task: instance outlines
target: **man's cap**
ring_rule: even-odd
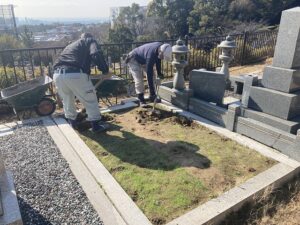
[[[163,54],[163,56],[164,60],[171,62],[172,60],[172,48],[170,44],[164,44],[160,46],[160,49]]]
[[[80,37],[81,39],[92,38],[93,38],[93,35],[90,33],[82,33]]]

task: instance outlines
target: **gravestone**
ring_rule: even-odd
[[[203,70],[194,70],[190,72],[190,79],[189,88],[193,90],[194,94],[194,97],[205,101],[210,102],[216,103],[221,105],[222,104],[225,91],[226,87],[226,76],[222,73]]]
[[[262,81],[263,87],[252,87],[250,93],[248,107],[252,109],[266,113],[287,120],[300,116],[300,7],[295,8],[283,11],[278,35],[272,67],[271,65],[265,68]]]
[[[280,24],[272,66],[267,66],[264,71],[262,81],[262,86],[252,86],[250,81],[245,93],[243,93],[243,107],[241,111],[241,117],[237,118],[236,131],[239,133],[254,139],[276,149],[293,158],[300,161],[300,140],[299,136],[300,120],[300,7],[295,8],[283,11]]]

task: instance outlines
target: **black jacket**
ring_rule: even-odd
[[[57,68],[61,66],[69,66],[77,68],[82,70],[85,74],[90,74],[92,65],[96,65],[104,74],[108,72],[109,69],[99,45],[93,38],[84,38],[76,41],[67,46],[62,52],[54,64],[54,68]]]

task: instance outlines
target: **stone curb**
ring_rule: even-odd
[[[167,225],[186,225],[215,224],[220,223],[226,216],[242,207],[245,203],[252,200],[257,195],[261,193],[268,188],[275,188],[281,185],[300,173],[300,163],[277,151],[242,135],[232,132],[210,121],[189,112],[187,112],[174,106],[164,102],[163,107],[165,107],[169,110],[192,119],[199,124],[204,126],[216,132],[221,135],[231,139],[262,154],[279,162],[280,163],[250,179],[244,183],[235,187],[217,198],[213,199],[191,211],[168,223]]]
[[[194,225],[219,223],[223,219],[230,213],[239,209],[248,201],[252,201],[254,197],[269,188],[273,188],[281,185],[296,175],[300,173],[300,163],[273,149],[244,136],[230,131],[206,119],[163,102],[164,103],[159,105],[179,114],[190,118],[202,125],[216,132],[221,135],[231,139],[260,153],[279,162],[278,164],[250,179],[244,183],[235,187],[217,198],[213,199],[191,211],[171,221],[166,225]],[[120,218],[124,220],[120,223],[119,221],[113,225],[119,224],[138,225],[150,225],[151,223],[101,163],[64,119],[58,118],[54,119],[57,126],[52,121],[52,125],[46,128],[55,130],[57,136],[63,136],[64,141],[59,146],[65,149],[66,143],[71,150],[74,158],[69,163],[75,163],[75,161],[79,161],[91,176],[99,187],[101,186],[107,196],[113,205],[115,212],[119,213]],[[99,214],[105,223],[105,216],[100,209]],[[81,176],[79,177],[76,176],[80,183]],[[101,202],[102,206],[106,205]],[[41,119],[34,119],[36,121]],[[67,158],[70,156],[63,156]],[[32,123],[34,120],[30,120]]]
[[[52,120],[49,118],[47,119],[43,119],[44,124],[55,143],[68,163],[72,172],[82,187],[91,203],[101,219],[105,225],[126,225],[126,224],[108,198],[105,193],[100,186],[84,163],[77,154],[73,147],[67,139],[64,134]]]
[[[6,170],[6,172],[0,176],[0,181],[1,197],[3,210],[3,214],[0,218],[0,224],[11,225],[21,225],[23,224],[19,207],[18,203],[15,189],[13,181],[13,177],[11,172]]]
[[[81,139],[78,135],[64,119],[59,118],[55,118],[54,120],[58,127],[72,146],[74,150],[78,155],[89,171],[105,192],[112,203],[118,211],[121,216],[124,220],[126,224],[135,225],[151,225],[151,223],[148,219],[132,200],[128,195],[108,171],[97,158],[94,154],[86,145]]]

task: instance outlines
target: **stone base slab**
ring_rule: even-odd
[[[276,67],[271,66],[267,66],[264,71],[262,82],[263,86],[267,88],[272,89],[279,91],[285,92],[286,93],[290,93],[295,92],[300,90],[300,70],[287,69]]]
[[[266,145],[276,149],[289,156],[296,160],[300,161],[300,148],[296,151],[292,151],[288,146],[294,146],[296,142],[296,135],[293,135],[274,128],[274,127],[265,124],[249,118],[238,117],[236,125],[236,132],[242,134],[255,140]]]
[[[185,110],[188,110],[189,104],[189,100],[193,93],[192,90],[188,89],[181,91],[165,86],[162,85],[159,87],[158,94],[160,98]]]
[[[0,183],[1,197],[3,210],[3,214],[0,218],[0,224],[11,225],[21,225],[23,224],[19,207],[16,194],[15,188],[14,186],[12,173],[10,171],[6,171],[1,177],[0,175]]]
[[[293,134],[296,134],[298,129],[300,129],[300,117],[297,117],[292,120],[293,121],[286,120],[260,112],[248,109],[242,109],[242,116],[248,118],[261,122],[276,128],[283,131]]]
[[[218,106],[196,98],[191,98],[190,100],[189,111],[212,121],[224,127],[226,127],[227,117],[227,110],[223,108]]]
[[[251,87],[249,99],[248,104],[248,108],[256,110],[262,112],[284,119],[288,120],[298,116],[300,116],[300,91],[292,94],[285,93],[274,90],[261,87]]]

